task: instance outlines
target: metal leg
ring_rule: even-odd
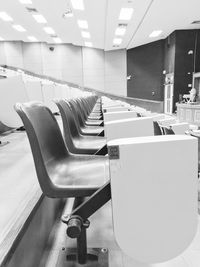
[[[83,225],[81,233],[77,239],[77,252],[78,262],[81,264],[85,264],[87,260],[87,244],[86,233],[86,229]]]
[[[84,264],[89,260],[97,260],[98,262],[98,256],[93,254],[87,254],[87,245],[86,230],[89,226],[90,222],[86,219],[89,217],[111,199],[110,184],[110,182],[108,182],[98,190],[91,196],[85,201],[82,204],[80,198],[76,199],[75,202],[74,208],[71,214],[71,215],[64,216],[62,217],[62,221],[68,225],[67,230],[67,235],[72,238],[77,238],[77,253],[78,263],[80,264]],[[74,259],[74,255],[68,255],[67,258],[69,259],[73,257]]]

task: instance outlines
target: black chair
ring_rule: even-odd
[[[79,128],[79,132],[83,135],[99,135],[104,131],[104,127],[100,126],[99,127],[99,123],[96,124],[96,127],[94,123],[93,126],[87,126],[85,122],[82,115],[82,112],[80,112],[79,107],[75,101],[76,100],[71,100],[67,103],[69,103],[71,109],[75,120],[78,128]],[[92,122],[94,122],[93,120]]]
[[[103,120],[97,120],[93,119],[95,120],[88,119],[88,112],[86,112],[86,111],[80,104],[80,103],[74,100],[71,100],[70,103],[70,105],[74,107],[74,109],[77,113],[77,114],[81,119],[83,122],[85,126],[95,126],[95,127],[99,126],[103,126]]]
[[[74,153],[83,154],[94,154],[98,152],[100,150],[106,145],[106,143],[105,139],[101,137],[91,136],[84,136],[80,135],[79,130],[77,126],[74,118],[73,113],[68,102],[64,100],[55,100],[55,102],[61,114],[63,124],[63,128],[64,138],[67,146],[70,152]]]
[[[105,171],[108,167],[108,161],[107,157],[87,155],[76,155],[69,152],[65,144],[57,122],[50,110],[46,107],[39,103],[27,103],[23,104],[16,104],[15,109],[23,121],[29,140],[32,151],[38,178],[42,190],[47,197],[80,197],[87,196],[95,192],[106,180]]]
[[[41,189],[45,196],[52,198],[65,198],[72,197],[76,198],[74,209],[69,217],[63,217],[63,222],[68,225],[67,234],[72,238],[77,238],[77,254],[79,263],[84,264],[87,260],[87,253],[86,230],[89,226],[89,221],[86,219],[111,199],[108,166],[109,162],[107,157],[84,155],[75,155],[70,153],[66,147],[60,130],[56,120],[50,110],[40,103],[31,103],[19,104],[15,104],[15,109],[21,118],[24,124],[27,133],[31,148],[35,165],[37,176]],[[84,197],[90,198],[84,201]],[[69,257],[74,255],[68,255]]]
[[[163,134],[161,129],[157,121],[153,121],[154,131],[154,135],[162,135]]]
[[[173,130],[169,127],[165,126],[161,126],[163,131],[164,135],[174,135],[175,134]]]

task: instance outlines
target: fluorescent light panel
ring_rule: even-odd
[[[151,38],[158,37],[162,32],[162,30],[156,30],[152,32],[149,36]]]
[[[77,22],[79,27],[83,29],[88,29],[88,22],[85,20],[78,20]]]
[[[113,40],[113,44],[116,45],[120,45],[122,43],[122,39],[120,38],[114,38]]]
[[[58,37],[56,37],[52,39],[55,41],[53,42],[58,43],[62,43],[62,40]]]
[[[71,0],[72,7],[77,10],[84,10],[84,5],[83,0]]]
[[[133,8],[121,8],[119,18],[119,20],[130,20],[132,16],[133,12]]]
[[[20,0],[18,1],[22,4],[32,4],[32,1],[30,0]]]
[[[0,18],[5,21],[13,21],[13,18],[9,16],[6,12],[0,12]]]
[[[50,27],[45,27],[43,28],[46,33],[49,34],[55,34],[55,31]]]
[[[118,27],[115,32],[115,35],[119,36],[123,36],[126,32],[126,28],[124,27]]]
[[[89,32],[83,31],[82,30],[81,34],[83,38],[90,38],[91,37]]]
[[[85,42],[85,46],[90,47],[92,47],[92,45],[93,47],[92,42]]]
[[[37,42],[38,41],[36,37],[32,36],[28,36],[27,38],[31,41],[33,42]]]
[[[27,30],[25,29],[20,25],[12,25],[12,27],[16,30],[20,32],[24,32]]]
[[[32,15],[35,20],[39,23],[47,23],[46,19],[40,14],[34,14]]]

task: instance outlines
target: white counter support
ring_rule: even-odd
[[[177,135],[142,137],[135,138],[114,140],[108,143],[110,163],[110,170],[114,231],[117,243],[125,253],[137,261],[150,264],[167,261],[181,254],[191,243],[196,233],[198,220],[197,203],[197,168],[198,164],[197,147],[197,140],[193,137]]]
[[[108,141],[115,139],[121,138],[125,138],[143,136],[150,136],[154,135],[153,120],[152,118],[146,117],[135,118],[121,120],[117,120],[105,123],[105,135]]]
[[[121,111],[117,112],[108,112],[104,113],[104,122],[107,122],[117,120],[132,118],[137,118],[137,113],[134,111]]]

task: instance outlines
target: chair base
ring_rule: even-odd
[[[108,250],[104,248],[90,248],[88,249],[87,258],[87,262],[84,264],[79,264],[77,258],[77,249],[75,248],[62,248],[62,249],[59,254],[58,259],[56,266],[57,267],[61,267],[65,266],[70,267],[82,267],[80,266],[89,267],[107,267],[109,266],[108,259]]]

